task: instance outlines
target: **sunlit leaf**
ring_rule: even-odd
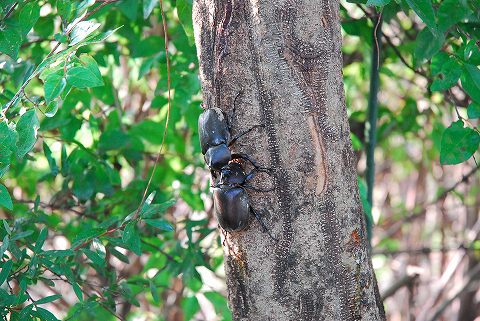
[[[136,227],[137,222],[136,221],[132,221],[126,225],[124,229],[122,239],[124,243],[128,245],[130,250],[132,250],[135,254],[140,255],[141,255],[141,244],[140,237],[139,235],[137,225]]]
[[[91,21],[81,21],[75,26],[70,34],[71,41],[69,45],[72,46],[82,41],[83,40],[101,26],[101,25],[102,24]]]
[[[159,1],[160,0],[143,0],[143,15],[144,19],[147,19],[150,15],[154,8],[158,5]]]
[[[40,8],[37,2],[28,2],[23,8],[20,13],[19,21],[22,32],[24,35],[28,33],[36,23],[40,16]]]
[[[18,140],[16,144],[17,148],[17,156],[22,159],[33,147],[36,141],[37,136],[37,132],[40,126],[40,124],[34,109],[31,109],[23,114],[20,118],[17,124],[16,128],[18,135]]]
[[[48,104],[54,99],[60,95],[65,88],[67,83],[67,82],[64,76],[60,74],[56,73],[53,73],[46,77],[44,85],[46,103]]]
[[[463,122],[459,120],[459,121],[452,123],[444,132],[442,136],[440,156],[440,163],[446,165],[458,164],[467,160],[473,155],[478,148],[480,143],[480,134],[472,129],[463,127]]]
[[[160,219],[145,219],[144,221],[149,225],[164,231],[172,231],[175,229],[169,223],[164,220]]]
[[[17,59],[18,55],[19,48],[21,44],[21,36],[19,32],[15,29],[11,28],[6,28],[0,32],[0,54],[3,53],[9,55],[13,60]]]
[[[418,15],[427,26],[433,34],[437,34],[437,26],[435,20],[435,13],[432,5],[431,0],[406,0],[411,9]]]
[[[187,35],[189,42],[189,44],[193,46],[194,42],[193,24],[192,19],[192,0],[178,0],[176,1],[178,16],[179,18],[186,35]]]
[[[58,294],[54,294],[56,295],[47,296],[43,298],[36,301],[35,304],[38,305],[45,304],[56,300],[62,297],[62,295]]]

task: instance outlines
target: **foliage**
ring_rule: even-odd
[[[480,34],[478,27],[480,16],[478,9],[480,5],[479,0],[447,0],[439,1],[423,0],[419,1],[407,0],[387,0],[377,1],[369,0],[367,1],[349,1],[356,3],[365,3],[371,6],[379,6],[383,17],[383,26],[391,27],[398,34],[386,36],[389,47],[385,47],[383,66],[380,72],[389,80],[398,81],[401,77],[395,70],[389,69],[400,60],[406,68],[428,81],[428,88],[424,93],[424,98],[432,104],[438,99],[451,108],[455,108],[459,122],[451,121],[455,129],[444,130],[440,146],[440,162],[445,165],[462,163],[472,157],[479,147],[480,137],[478,127],[473,120],[478,118],[478,110],[480,87],[480,51],[478,45]],[[420,130],[417,117],[420,113],[414,101],[408,101],[399,115],[383,115],[392,121],[383,123],[385,127],[380,129],[380,138],[384,130],[392,131],[396,128],[402,132]],[[344,29],[348,34],[365,38],[372,26],[366,18],[343,24]],[[431,117],[437,126],[441,126],[439,121],[446,110],[435,110],[430,107],[421,113],[425,115],[433,112],[435,117]],[[400,21],[397,13],[403,13],[411,17],[411,20]],[[399,43],[393,45],[392,38]],[[467,113],[458,111],[465,108]],[[430,135],[438,135],[435,131]],[[357,28],[353,29],[353,23]]]
[[[0,314],[13,320],[55,320],[66,312],[67,319],[84,320],[101,317],[106,321],[128,316],[117,305],[128,307],[148,304],[157,309],[165,308],[164,301],[175,289],[180,297],[176,303],[191,317],[199,310],[196,294],[202,292],[202,278],[197,270],[200,265],[215,272],[221,263],[217,258],[210,259],[205,242],[217,244],[208,220],[185,220],[176,213],[183,207],[204,210],[200,195],[209,187],[196,181],[191,169],[201,167],[196,124],[200,109],[196,54],[193,44],[191,21],[191,1],[163,2],[167,17],[171,65],[172,108],[166,143],[157,170],[153,174],[153,165],[162,140],[167,112],[167,75],[164,31],[158,0],[92,1],[2,1],[0,19],[1,85],[0,160],[0,204],[4,214],[0,229],[1,247]],[[210,288],[204,295],[220,311],[226,307],[225,298],[212,295]],[[73,296],[58,291],[63,282],[71,288]],[[71,307],[58,315],[59,307],[66,303]],[[152,186],[145,190],[151,176]],[[144,193],[149,197],[141,204]]]
[[[168,311],[181,310],[185,320],[193,319],[201,308],[197,298],[208,300],[220,318],[231,319],[223,296],[206,285],[204,270],[217,272],[222,263],[215,223],[210,221],[201,196],[208,192],[199,147],[196,127],[200,108],[200,90],[191,16],[192,0],[161,1],[157,0],[78,1],[60,0],[3,0],[0,5],[0,180],[0,240],[0,315],[11,320],[56,320],[63,317],[73,320],[132,318],[143,313],[148,319],[163,320]],[[416,163],[456,164],[467,161],[478,149],[480,142],[478,119],[480,115],[480,40],[478,0],[367,0],[356,0],[357,5],[342,3],[342,26],[345,33],[345,85],[354,141],[357,150],[363,150],[363,127],[354,124],[364,124],[372,40],[373,6],[382,6],[383,28],[393,31],[379,44],[382,48],[381,69],[382,90],[398,94],[380,100],[378,137],[380,150],[408,169]],[[165,144],[155,173],[153,169],[163,136],[168,109],[168,81],[161,2],[166,12],[171,66],[172,106]],[[408,148],[398,142],[399,137],[410,146],[426,140],[429,144],[419,161],[412,158]],[[71,295],[58,292],[64,284],[73,290]],[[371,211],[362,187],[363,208]]]

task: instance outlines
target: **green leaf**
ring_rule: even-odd
[[[9,126],[4,121],[0,121],[0,177],[2,177],[4,173],[8,170],[10,163],[11,156],[16,150],[17,135],[16,131]]]
[[[143,15],[144,19],[147,19],[150,15],[153,10],[158,4],[159,0],[143,0]]]
[[[48,104],[62,93],[66,86],[67,82],[64,76],[57,73],[53,73],[46,77],[44,84],[45,96],[46,103]]]
[[[81,21],[75,26],[70,34],[71,41],[69,45],[72,46],[79,43],[101,26],[101,25],[102,24],[91,21]]]
[[[102,133],[99,140],[98,147],[101,150],[117,150],[122,148],[126,146],[129,142],[129,136],[125,133],[119,129],[114,129],[112,130],[108,130]]]
[[[77,177],[74,182],[72,188],[72,190],[75,196],[79,198],[80,200],[84,201],[89,199],[94,195],[95,191],[94,172],[92,171],[88,171],[86,175],[82,175],[82,177]]]
[[[433,9],[432,4],[430,0],[406,0],[407,3],[414,12],[418,15],[431,31],[433,34],[437,34],[437,28],[435,20],[435,13]]]
[[[10,28],[6,28],[0,32],[0,54],[3,53],[11,57],[11,59],[16,60],[18,56],[19,48],[21,44],[22,40],[21,36],[16,29]]]
[[[59,171],[58,167],[56,163],[56,161],[52,156],[52,152],[44,140],[43,144],[43,148],[45,156],[46,157],[49,164],[50,170],[51,168],[51,173],[56,176],[57,175]]]
[[[87,54],[83,54],[81,55],[80,56],[80,60],[83,65],[93,74],[94,74],[97,80],[102,82],[102,86],[103,84],[103,80],[97,63],[95,59],[91,56]]]
[[[47,310],[37,306],[35,314],[36,315],[41,318],[42,321],[59,321],[52,313]]]
[[[13,208],[13,205],[12,200],[6,187],[2,184],[0,184],[0,206],[1,206],[10,210],[14,209]]]
[[[3,226],[5,230],[8,235],[11,235],[12,231],[12,230],[7,221],[8,220],[3,219],[2,222],[3,222]]]
[[[20,25],[22,33],[25,35],[31,30],[39,18],[40,16],[40,9],[39,5],[35,2],[28,2],[23,8],[20,13],[19,20]]]
[[[128,257],[114,248],[112,247],[113,248],[109,248],[110,253],[120,260],[121,261],[128,264],[130,263]]]
[[[139,256],[141,255],[141,242],[137,227],[136,224],[138,223],[135,221],[131,221],[125,226],[122,237],[122,241],[129,247],[129,249]]]
[[[164,231],[172,231],[174,230],[173,226],[164,220],[160,219],[145,219],[144,221],[149,225]]]
[[[453,59],[449,59],[446,63],[444,63],[441,69],[440,73],[442,74],[443,78],[434,80],[431,86],[431,91],[441,91],[446,90],[450,88],[457,83],[462,73],[462,67],[457,61]]]
[[[33,304],[30,304],[28,305],[22,309],[19,315],[18,320],[32,320],[29,317],[31,312],[33,308]]]
[[[95,252],[92,251],[88,249],[83,249],[82,251],[92,262],[92,263],[102,267],[105,265],[105,261],[104,258],[103,258]]]
[[[146,201],[142,208],[140,212],[140,217],[146,219],[151,218],[156,215],[159,214],[165,213],[165,211],[176,203],[176,200],[173,200],[173,199],[166,202],[159,204],[148,204]]]
[[[471,62],[471,64],[475,65],[479,65],[480,63],[480,49],[477,45],[475,41],[473,39],[469,41],[465,47],[464,52],[464,60],[467,62]]]
[[[57,13],[62,17],[64,21],[68,21],[67,22],[71,20],[73,11],[71,0],[58,0],[56,4],[57,8]]]
[[[132,20],[132,21],[136,19],[137,15],[137,0],[122,0],[118,5],[121,11],[128,19]]]
[[[444,132],[442,136],[440,156],[440,160],[441,164],[446,165],[458,164],[467,160],[475,153],[480,143],[480,134],[471,128],[464,128],[461,120],[453,123]]]
[[[223,316],[225,321],[228,320],[232,320],[232,317],[229,309],[227,303],[226,298],[219,293],[217,292],[205,292],[204,294],[207,299],[213,304],[214,308],[218,315],[222,315]]]
[[[480,118],[480,104],[478,103],[473,102],[468,106],[467,110],[467,114],[469,119],[473,119]]]
[[[446,52],[442,51],[440,51],[432,57],[430,66],[432,74],[436,75],[442,72],[444,65],[445,64],[451,60],[451,58]]]
[[[49,118],[54,117],[56,114],[58,110],[58,101],[53,101],[49,103],[44,111],[45,116]]]
[[[81,288],[77,282],[73,282],[72,285],[72,287],[76,295],[80,302],[83,302],[83,292]]]
[[[12,236],[11,241],[14,241],[20,239],[25,238],[33,234],[35,232],[32,230],[28,230],[26,231],[18,232]]]
[[[187,36],[190,46],[194,46],[194,35],[192,17],[192,0],[177,0],[176,3],[178,16],[181,24]]]
[[[440,32],[445,32],[449,28],[457,23],[463,19],[469,14],[470,10],[468,9],[468,5],[465,0],[443,0],[438,9],[438,27]]]
[[[8,235],[5,235],[2,242],[2,245],[0,245],[0,259],[4,257],[3,256],[5,252],[8,248],[10,241],[10,240]]]
[[[2,0],[0,3],[0,8],[5,12],[7,12],[13,6],[10,6],[16,2],[16,0]]]
[[[477,67],[470,64],[464,64],[464,71],[461,76],[461,83],[463,88],[470,96],[475,102],[480,103],[480,71]]]
[[[51,302],[56,300],[62,297],[63,296],[59,294],[55,294],[55,295],[48,296],[40,299],[35,302],[38,306],[39,305]]]
[[[445,36],[442,34],[436,36],[432,33],[430,29],[424,28],[418,35],[416,39],[416,46],[414,55],[415,57],[415,65],[419,66],[431,58],[441,49],[443,44],[445,40]]]
[[[0,273],[0,286],[7,280],[8,276],[13,265],[13,261],[11,260],[7,260],[9,261],[4,262],[1,267],[2,267]]]
[[[390,0],[368,0],[366,4],[368,6],[378,6],[378,7],[387,5],[392,1]]]
[[[152,120],[147,119],[140,122],[132,126],[129,133],[136,135],[149,142],[153,144],[160,145],[162,141],[162,137],[164,129],[164,122],[156,122]]]
[[[200,304],[199,306],[198,299],[194,296],[190,296],[188,297],[184,297],[181,302],[182,311],[184,312],[186,321],[187,320],[191,320],[194,316],[200,309]]]
[[[75,253],[73,250],[69,249],[65,250],[52,250],[44,251],[42,254],[42,256],[51,258],[62,257],[66,257],[75,255]]]
[[[17,154],[18,158],[23,158],[33,147],[36,141],[37,133],[38,128],[39,130],[40,124],[34,109],[31,109],[24,113],[20,118],[18,122],[16,127],[18,135],[17,148]]]
[[[158,291],[153,281],[151,280],[149,280],[149,288],[152,295],[153,301],[158,304],[160,301],[159,294],[158,296]]]
[[[110,30],[106,32],[97,34],[98,35],[93,35],[87,38],[88,39],[81,43],[87,45],[89,44],[92,44],[102,42],[109,37],[116,31],[122,27],[119,27],[112,30]]]
[[[81,89],[102,86],[105,85],[98,69],[98,66],[96,67],[97,71],[94,71],[94,67],[92,65],[88,65],[85,67],[74,67],[70,68],[67,72],[67,80],[69,84],[76,87]]]
[[[34,252],[35,253],[39,253],[41,250],[48,235],[48,230],[47,228],[43,228],[40,232],[38,237],[35,243]]]

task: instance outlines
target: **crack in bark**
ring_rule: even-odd
[[[327,269],[332,275],[333,283],[341,297],[341,303],[344,307],[342,316],[342,320],[357,320],[361,319],[358,312],[355,293],[351,294],[346,291],[350,288],[348,282],[353,283],[345,277],[350,274],[346,266],[342,263],[341,258],[340,238],[337,232],[338,221],[335,215],[336,210],[332,188],[329,182],[328,168],[325,149],[325,141],[333,142],[338,139],[336,132],[327,122],[327,100],[325,87],[327,80],[330,52],[332,48],[328,43],[332,43],[332,18],[328,1],[322,1],[322,25],[330,30],[325,43],[320,45],[327,48],[316,48],[314,44],[299,39],[295,34],[295,24],[297,20],[297,13],[292,0],[287,0],[280,10],[277,16],[281,25],[281,30],[280,34],[283,41],[283,47],[279,52],[280,58],[285,60],[290,67],[291,73],[297,81],[299,88],[308,99],[309,105],[304,105],[311,134],[312,144],[316,151],[316,155],[318,171],[316,194],[321,196],[320,214],[321,218],[321,228],[325,241],[325,246]],[[350,309],[350,313],[345,312]]]

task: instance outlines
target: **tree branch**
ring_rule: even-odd
[[[391,237],[401,228],[403,224],[414,220],[423,216],[426,212],[426,208],[431,205],[435,204],[439,201],[445,198],[449,193],[453,191],[461,184],[468,181],[468,179],[480,169],[480,166],[477,166],[472,169],[453,185],[449,188],[445,190],[438,196],[433,200],[427,203],[421,208],[415,211],[411,214],[402,218],[402,219],[394,223],[385,233],[382,238],[377,244],[382,242],[384,240]]]
[[[448,306],[457,298],[466,291],[472,290],[476,290],[478,288],[472,283],[480,272],[480,264],[477,264],[467,275],[462,285],[458,287],[456,292],[440,305],[439,307],[433,314],[429,321],[433,321],[438,320],[441,315]]]
[[[405,286],[409,286],[412,285],[415,280],[419,277],[419,273],[414,273],[410,275],[406,274],[395,282],[381,294],[382,301],[384,301],[388,298],[392,296],[400,289]]]

